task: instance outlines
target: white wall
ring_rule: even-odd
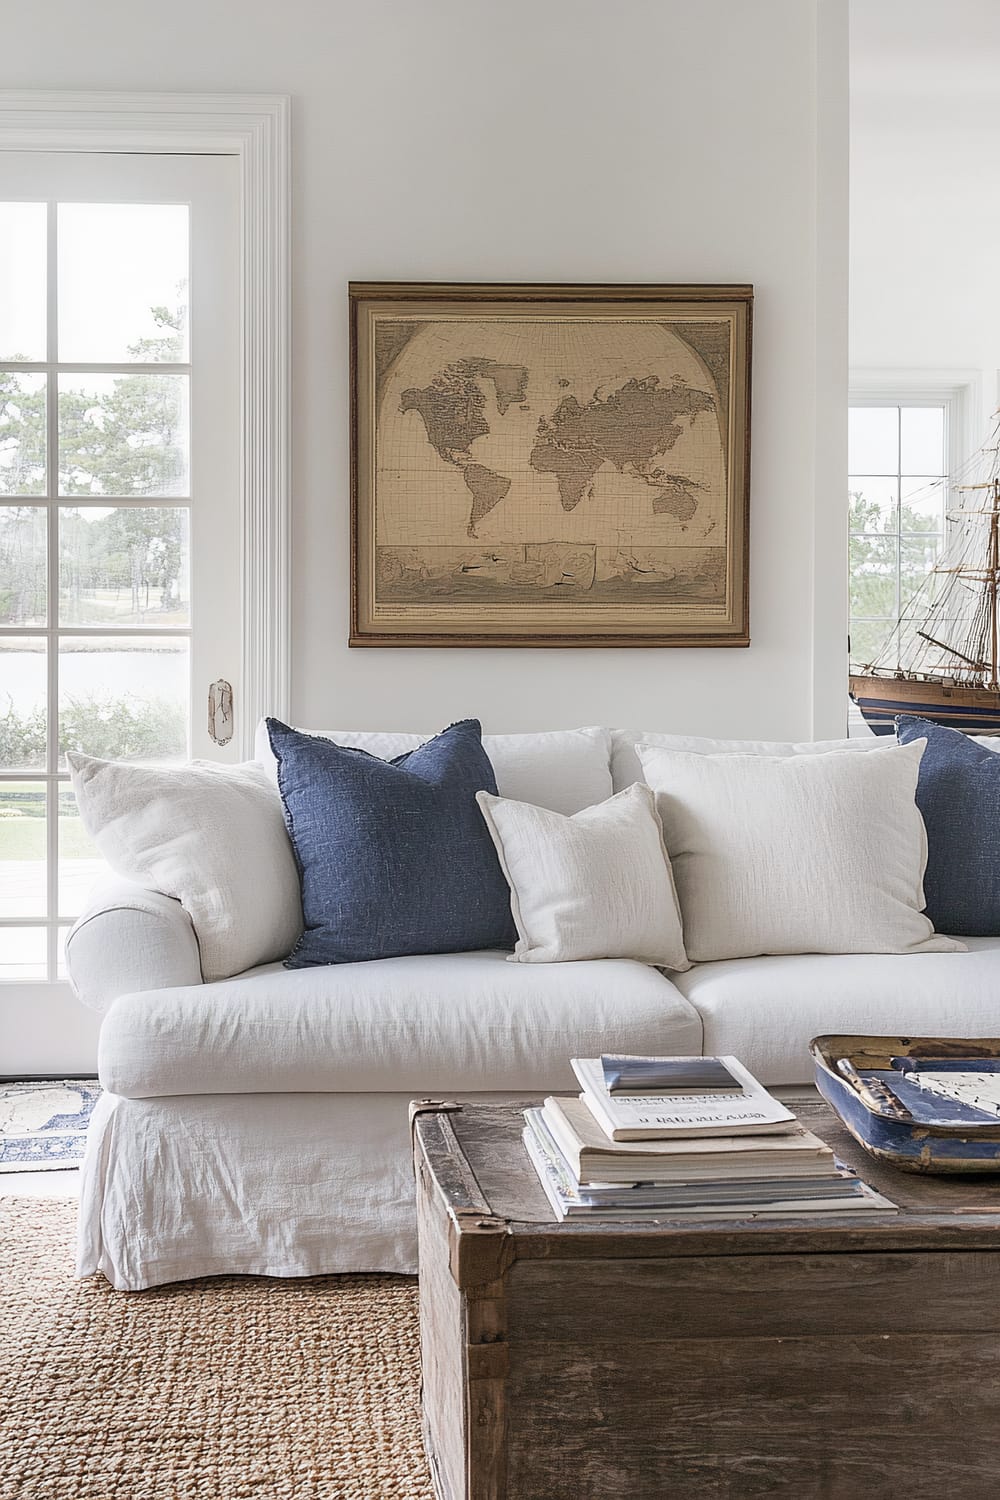
[[[971,428],[978,442],[997,403],[1000,359],[1000,192],[1000,114],[997,110],[997,80],[1000,75],[1000,6],[989,0],[851,0],[850,364],[860,382],[867,371],[883,368],[907,372],[917,381],[923,371],[947,374],[972,386]]]
[[[846,306],[846,14],[839,0],[554,0],[353,0],[180,0],[158,7],[117,0],[89,6],[52,0],[7,17],[0,87],[287,91],[294,100],[294,531],[293,718],[306,725],[437,728],[456,717],[477,714],[494,730],[600,721],[777,737],[837,734],[843,721],[840,651],[845,631],[840,559]],[[473,651],[348,649],[347,283],[348,279],[751,281],[757,292],[754,340],[751,649],[743,650]]]
[[[293,97],[293,566],[293,718],[306,726],[437,729],[457,717],[479,715],[493,731],[599,722],[773,738],[834,735],[843,730],[846,335],[846,10],[840,0],[389,0],[177,0],[155,6],[130,0],[48,0],[5,15],[0,88],[276,92]],[[347,281],[380,279],[753,282],[756,289],[753,375],[750,650],[471,651],[349,650]],[[4,1069],[92,1068],[96,1020],[62,997],[4,1027]]]

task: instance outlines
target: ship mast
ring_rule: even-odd
[[[957,492],[979,492],[980,501],[964,502],[946,512],[952,531],[944,550],[904,608],[898,622],[864,671],[873,675],[963,685],[1000,697],[1000,441],[1000,416],[998,412],[993,444],[982,449],[950,486]],[[989,469],[973,480],[970,471],[988,455]]]
[[[989,598],[991,641],[990,676],[989,688],[994,691],[1000,689],[998,678],[998,623],[997,619],[998,569],[1000,565],[1000,550],[998,550],[998,526],[1000,520],[1000,480],[995,476],[992,482],[992,510],[990,518],[990,534],[989,577],[987,583]]]

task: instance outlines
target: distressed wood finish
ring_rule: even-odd
[[[942,1037],[903,1037],[839,1034],[816,1037],[809,1046],[816,1068],[816,1086],[864,1150],[897,1169],[936,1175],[995,1175],[1000,1169],[1000,1121],[948,1126],[915,1122],[889,1089],[877,1082],[867,1084],[862,1080],[869,1070],[891,1070],[893,1057],[985,1059],[1000,1059],[1000,1038],[961,1039]],[[839,1068],[844,1059],[855,1069],[853,1080],[844,1077]]]
[[[793,1102],[797,1115],[900,1206],[900,1213],[855,1220],[580,1225],[555,1223],[520,1142],[522,1100],[506,1105],[433,1106],[413,1118],[418,1181],[425,1434],[440,1500],[597,1500],[624,1493],[636,1500],[754,1500],[758,1497],[845,1500],[905,1492],[908,1500],[975,1500],[994,1491],[1000,1466],[1000,1181],[914,1177],[867,1160],[813,1092]]]
[[[418,1193],[418,1232],[421,1258],[420,1301],[424,1440],[438,1494],[443,1497],[475,1494],[483,1500],[503,1500],[508,1493],[506,1478],[506,1384],[508,1368],[504,1274],[511,1261],[507,1223],[493,1216],[456,1138],[450,1116],[457,1106],[424,1101],[410,1108],[415,1137],[420,1143],[415,1155]]]
[[[936,1338],[933,1356],[922,1339],[877,1333],[866,1337],[830,1335],[822,1339],[783,1340],[760,1336],[725,1346],[716,1340],[649,1340],[628,1350],[591,1349],[584,1339],[568,1347],[536,1345],[512,1356],[509,1495],[536,1500],[602,1500],[625,1495],[631,1500],[748,1500],[748,1496],[794,1500],[885,1500],[901,1494],[926,1500],[982,1500],[996,1493],[997,1416],[1000,1393],[1000,1352],[995,1335]]]

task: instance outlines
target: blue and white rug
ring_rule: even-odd
[[[75,1168],[82,1162],[87,1127],[92,1110],[102,1091],[96,1080],[65,1079],[27,1082],[0,1083],[0,1173]]]

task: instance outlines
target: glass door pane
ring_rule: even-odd
[[[0,918],[33,918],[46,916],[46,871],[47,791],[45,782],[1,781],[0,786]]]
[[[73,919],[84,909],[88,894],[107,867],[83,827],[75,797],[70,787],[62,783],[58,792],[58,916]]]
[[[37,496],[46,493],[46,396],[47,384],[45,375],[0,369],[0,496]]]
[[[146,636],[132,637],[109,633],[101,636],[62,636],[59,649],[59,728],[61,769],[66,749],[111,759],[168,761],[185,759],[188,754],[189,645],[186,638]]]
[[[47,681],[47,647],[45,637],[0,636],[0,769],[46,771]]]
[[[184,203],[60,203],[58,210],[58,357],[61,363],[187,362],[188,354],[189,208]]]
[[[47,517],[45,508],[0,504],[0,625],[19,626],[45,626],[47,622],[47,556],[46,537]]]
[[[235,760],[243,748],[235,741],[222,750],[207,738],[204,706],[208,683],[221,676],[240,686],[239,166],[234,158],[0,152],[0,980],[61,978],[64,934],[103,863],[82,828],[65,765],[67,748],[120,759],[180,760],[192,752]]]
[[[0,205],[0,364],[24,361],[39,363],[46,360],[47,286],[46,282],[47,206],[45,202],[2,201]]]
[[[190,622],[189,535],[188,510],[155,506],[137,507],[86,507],[60,507],[59,523],[60,531],[60,624],[78,626],[139,625],[146,627],[188,626]]]
[[[59,492],[61,496],[187,497],[189,490],[188,378],[187,374],[59,375]]]

